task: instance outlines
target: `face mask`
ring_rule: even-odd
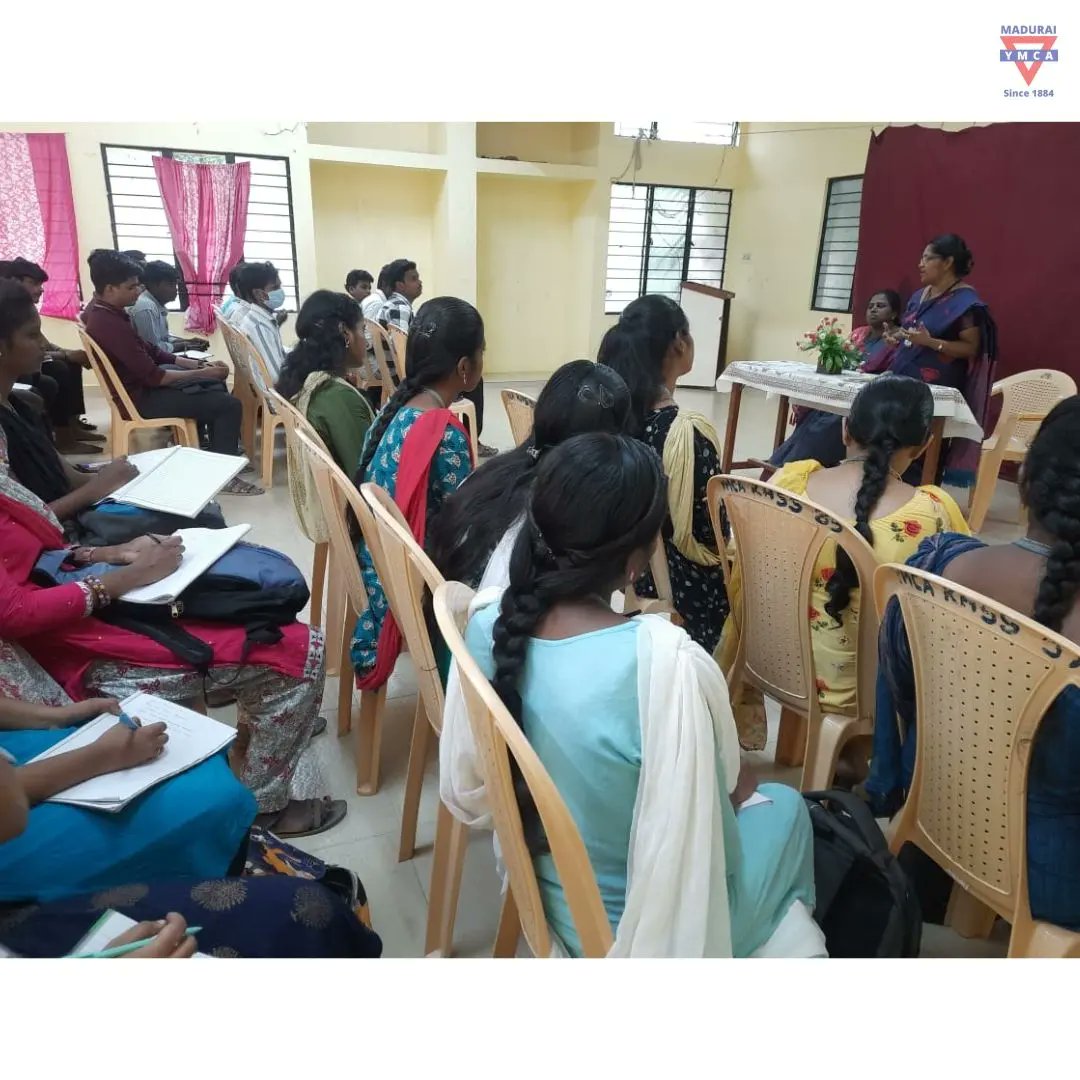
[[[275,310],[282,306],[285,300],[285,294],[283,290],[279,288],[268,293],[266,302],[268,309]]]

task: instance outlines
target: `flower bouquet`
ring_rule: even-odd
[[[816,352],[818,357],[817,369],[819,373],[836,375],[848,370],[855,370],[864,358],[858,348],[839,326],[839,320],[835,317],[823,319],[815,332],[806,333],[795,344],[803,352]]]

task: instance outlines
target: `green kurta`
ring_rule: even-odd
[[[323,440],[337,463],[350,478],[355,474],[366,434],[375,417],[367,398],[341,379],[327,379],[315,389],[307,408],[307,418]]]

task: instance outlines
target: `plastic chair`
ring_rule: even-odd
[[[1002,462],[1023,462],[1041,422],[1058,402],[1077,393],[1076,382],[1065,373],[1049,369],[1038,369],[1021,373],[995,382],[991,396],[999,395],[1003,398],[1001,412],[995,430],[982,444],[979,467],[968,510],[968,521],[972,531],[977,533],[982,529],[994,492]]]
[[[407,376],[406,364],[408,333],[395,326],[391,326],[386,329],[387,336],[390,343],[391,352],[399,377]]]
[[[460,399],[450,403],[449,409],[465,425],[468,435],[474,468],[479,461],[476,408],[470,400]]]
[[[99,384],[110,406],[110,453],[113,459],[129,454],[132,431],[170,429],[179,445],[198,449],[200,445],[196,422],[192,419],[179,417],[143,418],[104,351],[80,324],[78,335]]]
[[[569,810],[539,758],[468,651],[462,636],[473,591],[460,583],[450,582],[437,589],[433,606],[437,623],[459,669],[461,684],[509,885],[505,898],[495,948],[495,956],[513,956],[521,931],[534,955],[547,958],[551,951],[551,940],[531,856],[526,844],[510,766],[511,754],[535,802],[585,957],[604,958],[613,946],[613,936],[587,850]]]
[[[536,399],[514,390],[504,388],[501,392],[502,402],[508,418],[515,446],[520,446],[528,439],[532,432],[533,424],[533,415],[536,405]]]
[[[233,366],[233,395],[240,400],[242,408],[241,431],[241,441],[249,461],[255,461],[255,436],[260,407],[260,400],[257,393],[244,346],[239,333],[224,319],[220,309],[215,307],[214,312]]]
[[[623,609],[624,613],[638,612],[646,614],[667,614],[675,625],[683,626],[684,621],[675,608],[668,561],[663,536],[660,535],[650,561],[650,572],[657,594],[656,598],[639,598],[633,586],[629,584],[624,591],[624,604]]]
[[[397,505],[384,489],[371,483],[362,485],[361,494],[374,515],[386,577],[382,579],[390,606],[404,639],[416,673],[418,691],[405,788],[398,861],[410,860],[415,854],[417,822],[425,769],[430,749],[432,732],[438,737],[442,729],[444,690],[424,608],[426,593],[433,594],[445,581],[417,542]],[[434,849],[425,953],[450,954],[463,865],[468,842],[468,830],[440,801]]]
[[[331,561],[329,528],[321,511],[314,511],[308,505],[308,496],[315,488],[307,454],[295,434],[302,430],[310,441],[330,457],[329,452],[319,435],[306,418],[291,402],[272,389],[270,396],[285,425],[289,488],[292,496],[294,514],[302,532],[314,545],[311,581],[310,621],[312,625],[326,627],[327,675],[338,675],[345,604],[344,591],[335,577],[337,564]],[[323,612],[324,595],[326,600],[325,623]]]
[[[1072,642],[993,600],[928,573],[906,567],[885,564],[875,572],[875,591],[879,614],[894,596],[900,604],[912,652],[918,725],[915,768],[910,792],[890,831],[890,848],[896,854],[907,842],[914,843],[954,879],[954,893],[984,906],[1013,924],[1008,956],[1080,956],[1080,934],[1031,918],[1027,878],[1027,785],[1032,746],[1043,717],[1066,686],[1080,686],[1080,650]]]
[[[722,474],[709,480],[706,497],[715,522],[722,500],[734,535],[742,586],[739,647],[728,679],[732,700],[737,703],[744,680],[784,706],[777,756],[798,740],[797,729],[806,723],[801,790],[816,790],[830,787],[843,746],[856,736],[871,737],[873,730],[876,685],[878,621],[871,597],[876,561],[873,548],[848,524],[817,504],[757,481]],[[858,576],[861,598],[856,653],[856,708],[852,715],[823,714],[818,696],[808,614],[813,570],[823,544],[831,538],[848,552]]]
[[[285,419],[275,411],[275,405],[271,396],[274,380],[265,359],[246,335],[236,332],[246,345],[248,362],[254,376],[252,386],[259,400],[261,417],[260,460],[262,472],[262,486],[268,490],[272,487],[273,477],[275,438],[277,430],[284,427]]]
[[[386,331],[377,321],[365,319],[364,324],[370,336],[380,375],[380,381],[382,388],[381,405],[385,405],[387,401],[397,388],[398,383],[394,376],[390,361],[393,355],[392,346]],[[403,367],[397,369],[402,372]]]

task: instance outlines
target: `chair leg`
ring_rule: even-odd
[[[339,686],[338,693],[338,734],[339,738],[349,734],[352,728],[352,719],[354,680],[354,674],[349,653],[349,636],[345,633],[343,628],[337,654]]]
[[[328,669],[328,675],[339,674],[338,660],[342,653],[342,643],[343,639],[347,642],[351,635],[351,627],[347,623],[348,616],[345,589],[336,572],[333,552],[328,549],[326,579],[326,598],[327,654],[334,670]]]
[[[967,890],[954,882],[946,912],[945,925],[962,937],[972,939],[985,939],[989,937],[997,916],[996,912],[983,903]]]
[[[516,905],[511,889],[508,885],[504,895],[500,918],[493,950],[493,958],[513,958],[516,954],[521,931],[520,922]]]
[[[973,533],[977,533],[982,529],[995,490],[1001,463],[1001,457],[993,451],[984,451],[981,455],[968,513],[968,523]]]
[[[323,626],[328,624],[324,622],[323,600],[326,583],[329,546],[328,542],[315,543],[313,557],[309,612],[309,624],[313,626]]]
[[[431,882],[429,888],[429,910],[424,954],[429,954],[437,950],[444,957],[450,956],[464,859],[468,841],[468,828],[454,817],[444,804],[440,802],[436,833]]]
[[[1069,931],[1045,922],[1036,922],[1029,918],[1019,919],[1013,924],[1008,951],[1008,957],[1075,958],[1080,957],[1080,933]]]
[[[821,718],[820,726],[815,739],[813,731],[809,733],[806,746],[806,759],[804,763],[800,790],[807,791],[827,789],[832,783],[841,749],[856,726],[856,718],[827,715]]]
[[[807,719],[805,715],[785,707],[781,713],[774,758],[776,765],[791,767],[798,767],[804,763],[807,737]]]
[[[361,691],[361,701],[356,744],[357,794],[370,795],[377,793],[379,783],[381,736],[386,697],[386,685],[376,690]]]
[[[418,815],[425,771],[431,739],[432,729],[427,717],[422,695],[418,694],[413,726],[404,793],[401,832],[399,846],[399,862],[412,859],[415,853]]]
[[[178,445],[185,446],[196,449],[200,449],[200,443],[197,424],[193,420],[189,420],[184,423],[182,430],[177,431],[177,441]]]
[[[275,437],[276,428],[272,416],[267,410],[264,415],[261,445],[262,486],[268,491],[272,486],[273,480]]]

